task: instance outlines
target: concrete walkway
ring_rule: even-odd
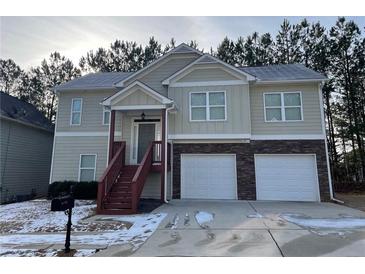
[[[334,204],[328,203],[273,202],[247,201],[215,201],[175,200],[158,208],[154,212],[163,212],[168,214],[154,234],[131,256],[365,256],[365,229],[331,229],[314,230],[290,223],[279,217],[282,213],[297,214],[314,218],[331,218],[350,217],[365,218],[365,212]],[[206,225],[200,226],[195,218],[196,211],[202,211],[214,214],[214,220]]]

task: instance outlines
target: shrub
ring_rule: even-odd
[[[96,199],[97,195],[98,182],[95,181],[87,182],[65,181],[56,181],[49,185],[48,192],[48,198],[51,199],[60,196],[66,195],[69,193],[71,185],[75,187],[73,189],[74,193],[74,197],[77,199]]]
[[[360,193],[365,192],[365,184],[363,183],[349,182],[343,183],[345,182],[335,182],[334,185],[334,191],[340,193],[351,193],[349,192]]]

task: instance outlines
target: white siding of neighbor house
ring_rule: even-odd
[[[231,85],[227,86],[214,86],[192,87],[169,87],[169,98],[173,100],[177,107],[177,112],[173,114],[169,115],[169,134],[250,134],[250,113],[248,85]],[[202,122],[190,121],[189,114],[190,110],[189,93],[199,91],[226,91],[227,121],[206,121]]]
[[[95,180],[98,180],[102,175],[106,167],[107,161],[108,136],[94,137],[68,137],[60,136],[56,137],[53,162],[52,177],[51,182],[69,180],[78,181],[80,154],[97,154],[96,173]]]
[[[255,85],[250,88],[251,116],[252,121],[251,123],[252,135],[272,135],[279,134],[277,135],[300,134],[322,134],[319,93],[318,90],[318,84],[312,83],[314,84],[292,84],[270,85]],[[303,114],[303,121],[295,122],[265,122],[264,114],[263,93],[268,92],[279,92],[282,91],[301,91],[302,96]]]
[[[165,96],[167,95],[167,88],[162,85],[162,81],[181,69],[201,56],[196,53],[192,53],[190,54],[174,54],[168,57],[160,63],[156,64],[156,69],[149,71],[147,74],[143,73],[132,78],[125,83],[127,85],[131,83],[136,80],[138,80],[144,83],[156,91],[160,93]]]
[[[53,138],[53,133],[8,120],[0,119],[1,128],[0,141],[1,145],[0,162],[1,160],[0,183],[1,191],[0,202],[5,202],[13,196],[20,195],[27,195],[31,194],[33,188],[36,195],[46,195],[47,193],[52,152]]]
[[[116,100],[112,102],[113,106],[122,106],[141,105],[161,105],[161,103],[144,92],[139,89],[134,90],[130,92],[130,94],[126,97],[119,101],[116,98]]]

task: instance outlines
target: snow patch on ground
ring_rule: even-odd
[[[264,218],[264,216],[257,212],[258,213],[252,214],[247,215],[247,218]]]
[[[293,214],[283,214],[279,216],[287,221],[303,227],[306,227],[314,229],[348,229],[365,228],[365,218],[354,218],[350,217],[334,218],[312,218],[305,216]]]
[[[45,250],[39,249],[38,250],[32,249],[0,249],[0,257],[54,257],[58,256],[58,254],[59,250],[55,249],[49,249]],[[81,249],[76,251],[73,255],[73,257],[86,257],[95,254],[95,249]]]
[[[100,221],[118,221],[122,222],[124,221],[134,223],[129,229],[126,228],[113,231],[104,231],[85,234],[71,234],[71,248],[75,244],[108,246],[118,244],[131,244],[136,249],[150,237],[157,228],[161,221],[165,218],[166,214],[162,213],[158,213],[154,214],[109,217],[99,218]],[[48,234],[16,234],[0,236],[0,241],[2,245],[17,246],[21,246],[33,244],[63,244],[65,240],[65,234],[46,233]]]
[[[50,212],[51,205],[51,201],[38,199],[29,201],[4,205],[0,205],[0,233],[15,233],[50,232],[66,231],[67,216],[62,212]],[[95,210],[96,206],[94,201],[84,200],[75,200],[75,207],[72,212],[73,231],[88,231],[92,230],[93,225],[89,223],[82,223],[83,219],[95,214]]]
[[[214,220],[214,214],[207,212],[201,211],[197,211],[195,215],[195,218],[197,222],[201,227],[205,227],[206,225]]]

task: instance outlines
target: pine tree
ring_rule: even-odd
[[[22,72],[21,68],[11,59],[6,60],[0,59],[0,90],[8,94],[14,94],[14,86],[16,82],[20,76]]]

